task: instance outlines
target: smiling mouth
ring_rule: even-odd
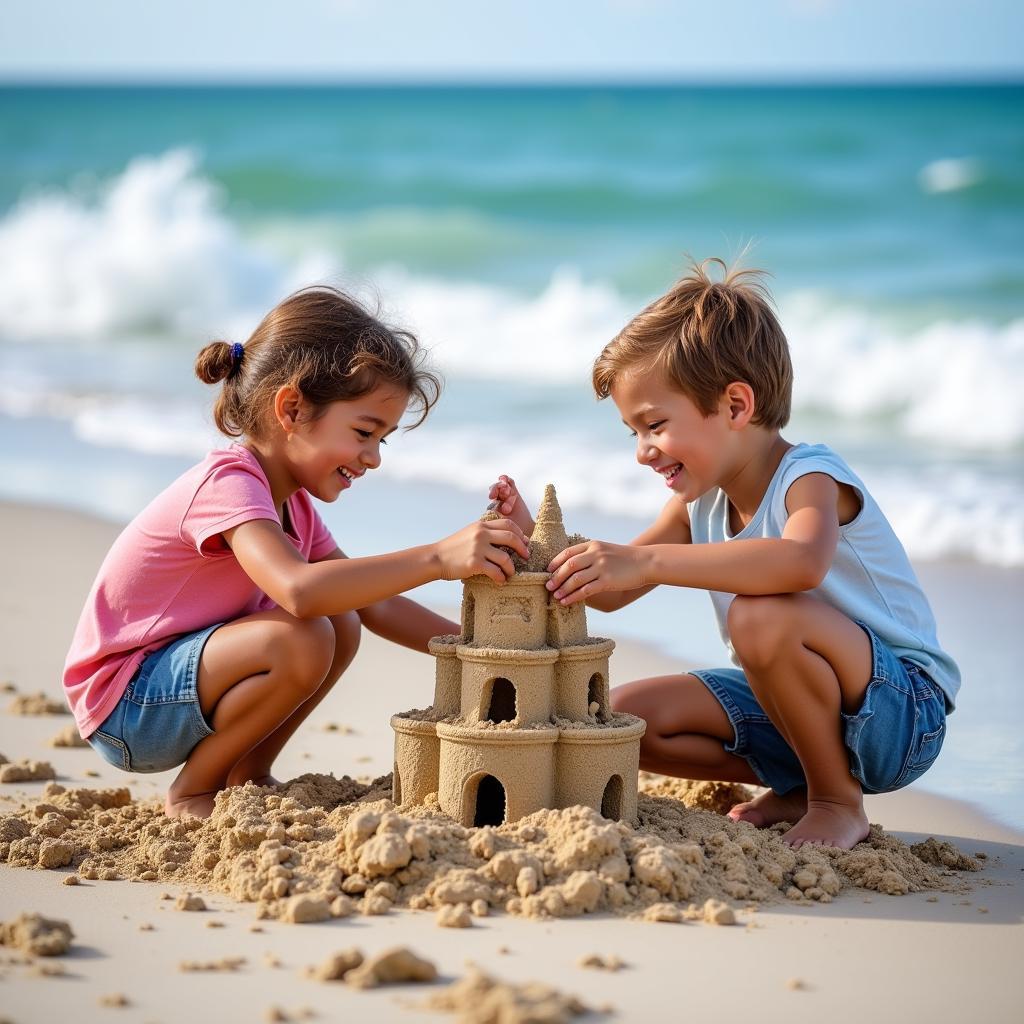
[[[355,473],[347,468],[348,467],[340,466],[336,471],[345,483],[345,487],[349,487],[355,479],[362,475]]]
[[[663,477],[667,486],[671,486],[674,482],[683,468],[681,462],[655,470],[657,473]]]

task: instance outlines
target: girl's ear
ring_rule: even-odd
[[[723,397],[723,404],[727,407],[729,425],[731,429],[741,429],[749,423],[754,414],[756,407],[756,401],[752,388],[745,382],[736,381],[729,384]]]
[[[278,389],[274,396],[273,405],[274,417],[286,434],[290,434],[295,430],[300,418],[303,405],[303,400],[299,391],[288,384]]]

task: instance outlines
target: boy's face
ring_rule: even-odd
[[[611,390],[611,396],[624,422],[637,439],[636,458],[641,465],[649,466],[663,478],[668,488],[683,500],[692,501],[715,486],[719,486],[727,473],[727,459],[732,438],[727,411],[720,411],[706,418],[690,398],[667,382],[660,371],[651,371],[624,374]]]

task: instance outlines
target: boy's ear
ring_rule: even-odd
[[[287,384],[278,389],[274,396],[273,407],[274,417],[286,434],[293,433],[299,421],[303,405],[302,395],[297,389]]]
[[[723,396],[723,403],[728,411],[729,426],[733,429],[741,429],[749,423],[756,409],[756,400],[751,386],[745,382],[735,381],[728,385]]]

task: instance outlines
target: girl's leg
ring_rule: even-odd
[[[241,785],[248,781],[253,781],[261,785],[273,785],[278,783],[271,774],[271,767],[278,754],[300,725],[323,699],[351,663],[358,649],[360,638],[360,619],[355,611],[329,617],[335,633],[334,658],[326,677],[314,694],[305,701],[275,730],[240,759],[232,769],[227,778],[227,786]]]
[[[728,613],[729,636],[752,689],[768,717],[797,754],[807,780],[806,811],[784,840],[797,847],[807,842],[850,849],[869,832],[860,785],[850,772],[848,754],[842,737],[840,712],[852,714],[859,709],[872,674],[872,655],[869,637],[856,623],[823,602],[803,594],[735,597]],[[777,809],[770,804],[778,795],[769,795],[736,808],[736,817],[767,825]]]
[[[638,680],[613,689],[611,699],[614,710],[638,715],[647,722],[647,730],[641,742],[640,767],[645,770],[683,778],[760,784],[745,759],[724,751],[723,744],[734,740],[733,727],[721,705],[699,678],[689,674],[654,677]]]
[[[199,661],[198,686],[201,709],[216,732],[198,743],[168,791],[164,809],[171,816],[188,813],[207,817],[212,811],[214,794],[225,786],[234,766],[285,722],[298,707],[314,695],[326,679],[335,657],[335,630],[328,618],[296,619],[279,608],[227,623],[210,635]]]

